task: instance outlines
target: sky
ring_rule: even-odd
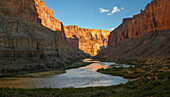
[[[64,26],[72,25],[76,25],[82,28],[100,29],[107,30],[112,30],[117,27],[122,23],[123,18],[128,18],[133,17],[133,15],[139,14],[141,9],[143,9],[144,11],[145,6],[153,0],[41,0],[44,1],[47,7],[53,10],[54,14],[54,17],[63,23]]]

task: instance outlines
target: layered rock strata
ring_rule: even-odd
[[[0,43],[1,47],[0,48],[2,51],[5,50],[9,50],[10,52],[17,51],[22,53],[22,51],[36,51],[42,54],[42,56],[55,55],[58,53],[56,49],[58,48],[57,43],[57,37],[55,32],[42,26],[41,25],[23,18],[18,17],[14,16],[8,16],[1,14],[0,17],[0,30],[1,28],[0,35],[1,39]],[[22,59],[22,55],[18,57],[21,57]],[[29,54],[27,54],[28,56],[29,58]],[[2,56],[2,58],[6,58],[4,57]],[[36,56],[38,57],[40,57],[41,56]],[[36,55],[36,53],[34,54]]]
[[[75,25],[71,26],[66,26],[64,27],[65,31],[66,37],[69,38],[75,35],[79,40],[79,49],[85,52],[86,53],[90,54],[92,56],[98,55],[97,54],[101,49],[102,47],[105,48],[107,47],[108,39],[108,37],[110,33],[110,31],[104,30],[92,29],[82,28],[77,27],[79,26],[74,26]],[[75,43],[71,44],[74,45],[74,44]]]
[[[141,9],[141,13],[137,15],[134,15],[133,18],[128,18],[124,19],[121,25],[119,26],[114,30],[113,30],[109,36],[109,40],[108,44],[109,46],[118,45],[121,41],[128,40],[132,38],[137,38],[137,37],[142,35],[148,32],[158,30],[168,30],[166,29],[170,28],[170,17],[169,19],[170,13],[170,0],[154,0],[146,6],[144,11],[142,10]]]
[[[0,36],[0,60],[5,59],[15,60],[20,58],[33,60],[36,61],[41,59],[39,58],[43,58],[44,54],[43,49],[44,49],[45,39],[41,39],[28,37],[10,36],[3,34]]]

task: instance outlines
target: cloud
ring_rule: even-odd
[[[111,13],[113,14],[120,11],[120,9],[116,6],[114,7],[113,8],[113,9]]]
[[[111,14],[110,13],[106,14],[110,16]]]
[[[100,8],[100,13],[109,12],[109,10]]]
[[[123,7],[119,9],[116,5],[115,8],[114,6],[112,10],[110,14],[109,12],[108,14],[109,10],[101,8],[100,9],[100,13],[105,13],[106,11],[108,16],[109,16],[117,12],[121,12],[119,11],[124,10],[124,7]]]
[[[109,28],[108,30],[112,31],[113,30],[116,28]]]

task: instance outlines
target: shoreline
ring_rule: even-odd
[[[58,69],[60,70],[54,69],[44,71],[36,72],[21,74],[14,74],[4,75],[0,75],[0,80],[6,78],[20,78],[27,77],[34,78],[38,77],[36,78],[43,77],[44,77],[52,75],[57,75],[61,74],[66,73],[66,70],[71,69],[77,68],[89,65],[90,64],[92,63],[89,63],[81,61],[75,61],[71,63],[68,64],[72,64],[70,66],[66,67],[64,68],[66,69]]]

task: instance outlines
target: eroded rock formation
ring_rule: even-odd
[[[69,38],[73,36],[74,34],[79,40],[79,49],[93,56],[96,55],[97,55],[97,54],[101,49],[102,47],[102,49],[107,47],[108,40],[108,36],[110,33],[110,31],[102,30],[94,29],[80,28],[77,26],[66,26],[64,27],[65,31],[66,37]],[[74,46],[74,43],[73,44]]]
[[[135,37],[141,36],[141,35],[151,31],[160,30],[165,30],[169,28],[170,28],[170,9],[170,0],[154,0],[146,6],[144,12],[142,9],[140,14],[133,16],[133,18],[127,18],[123,20],[123,23],[114,30],[113,30],[109,36],[109,40],[108,44],[109,46],[118,45],[121,41],[128,40],[132,38],[137,38]]]

